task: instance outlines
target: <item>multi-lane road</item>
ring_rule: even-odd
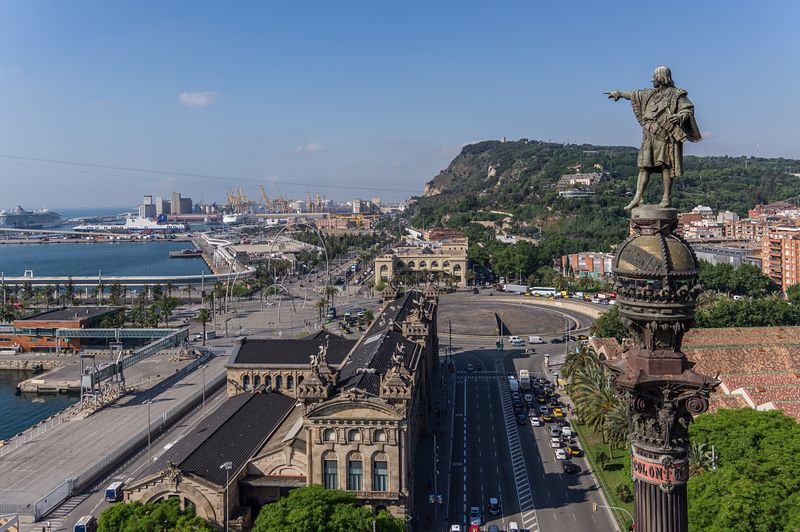
[[[522,530],[554,532],[617,530],[616,524],[605,510],[593,511],[593,503],[606,504],[584,457],[571,459],[580,468],[577,473],[565,474],[550,445],[549,424],[539,427],[518,424],[507,385],[507,376],[524,368],[536,375],[553,377],[549,371],[563,355],[551,355],[549,369],[544,362],[544,354],[553,348],[562,354],[564,345],[539,345],[536,354],[525,354],[524,349],[496,350],[492,336],[459,335],[453,337],[452,371],[446,371],[447,383],[441,396],[446,398],[440,425],[444,442],[439,444],[437,487],[443,498],[437,524],[430,529],[448,530],[453,523],[468,528],[471,507],[478,507],[484,519],[482,531],[495,524],[499,530],[508,530],[513,521]],[[582,330],[592,321],[587,316],[567,311],[575,322],[574,334]],[[440,303],[447,311],[447,305],[474,305],[478,300],[443,297]],[[502,505],[499,515],[490,515],[486,507],[490,498],[497,498]],[[537,321],[537,311],[532,307],[530,311],[533,322]],[[482,313],[485,319],[493,319],[491,310]],[[443,346],[449,339],[445,333],[439,337]],[[488,298],[481,298],[481,306],[490,305]]]

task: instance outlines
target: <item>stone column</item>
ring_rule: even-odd
[[[695,416],[707,410],[709,394],[719,385],[719,381],[696,373],[681,350],[683,335],[692,326],[697,298],[702,291],[697,260],[691,248],[674,231],[677,221],[677,210],[646,205],[632,210],[632,234],[620,247],[614,259],[613,273],[621,319],[631,329],[633,344],[624,346],[622,357],[606,363],[613,374],[615,389],[626,397],[629,430],[632,447],[632,471],[634,478],[635,520],[637,532],[684,532],[688,530],[687,504],[688,456],[689,443],[688,426]]]

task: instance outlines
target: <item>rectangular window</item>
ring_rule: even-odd
[[[374,461],[373,472],[373,491],[388,491],[388,465],[386,461]]]
[[[338,489],[337,460],[324,460],[323,469],[323,483],[325,488],[330,489]]]
[[[362,463],[359,459],[358,461],[348,461],[348,484],[347,489],[353,491],[362,491]]]

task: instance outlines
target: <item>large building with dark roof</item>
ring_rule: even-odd
[[[386,509],[398,517],[410,516],[415,479],[413,465],[421,433],[426,431],[430,410],[430,374],[438,358],[436,317],[438,300],[435,290],[409,292],[385,303],[364,335],[355,342],[324,331],[302,340],[273,340],[246,338],[238,340],[227,363],[228,400],[185,437],[176,443],[136,480],[126,487],[126,499],[148,502],[170,497],[180,497],[182,505],[194,507],[199,515],[219,524],[223,524],[225,471],[218,468],[225,462],[231,461],[229,508],[233,527],[249,527],[262,506],[283,497],[293,488],[314,484],[353,492],[360,501],[376,510]]]

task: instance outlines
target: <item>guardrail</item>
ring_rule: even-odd
[[[32,504],[24,505],[0,505],[0,512],[19,513],[25,515],[33,515],[35,520],[39,520],[72,496],[101,479],[114,467],[123,461],[146,443],[149,428],[151,439],[192,409],[198,402],[202,401],[202,391],[198,390],[152,421],[149,426],[141,430],[132,437],[75,477],[67,479],[50,493]],[[169,378],[178,380],[215,356],[214,351],[208,350],[200,357]],[[226,382],[226,373],[224,372],[206,382],[206,391],[207,395]]]

